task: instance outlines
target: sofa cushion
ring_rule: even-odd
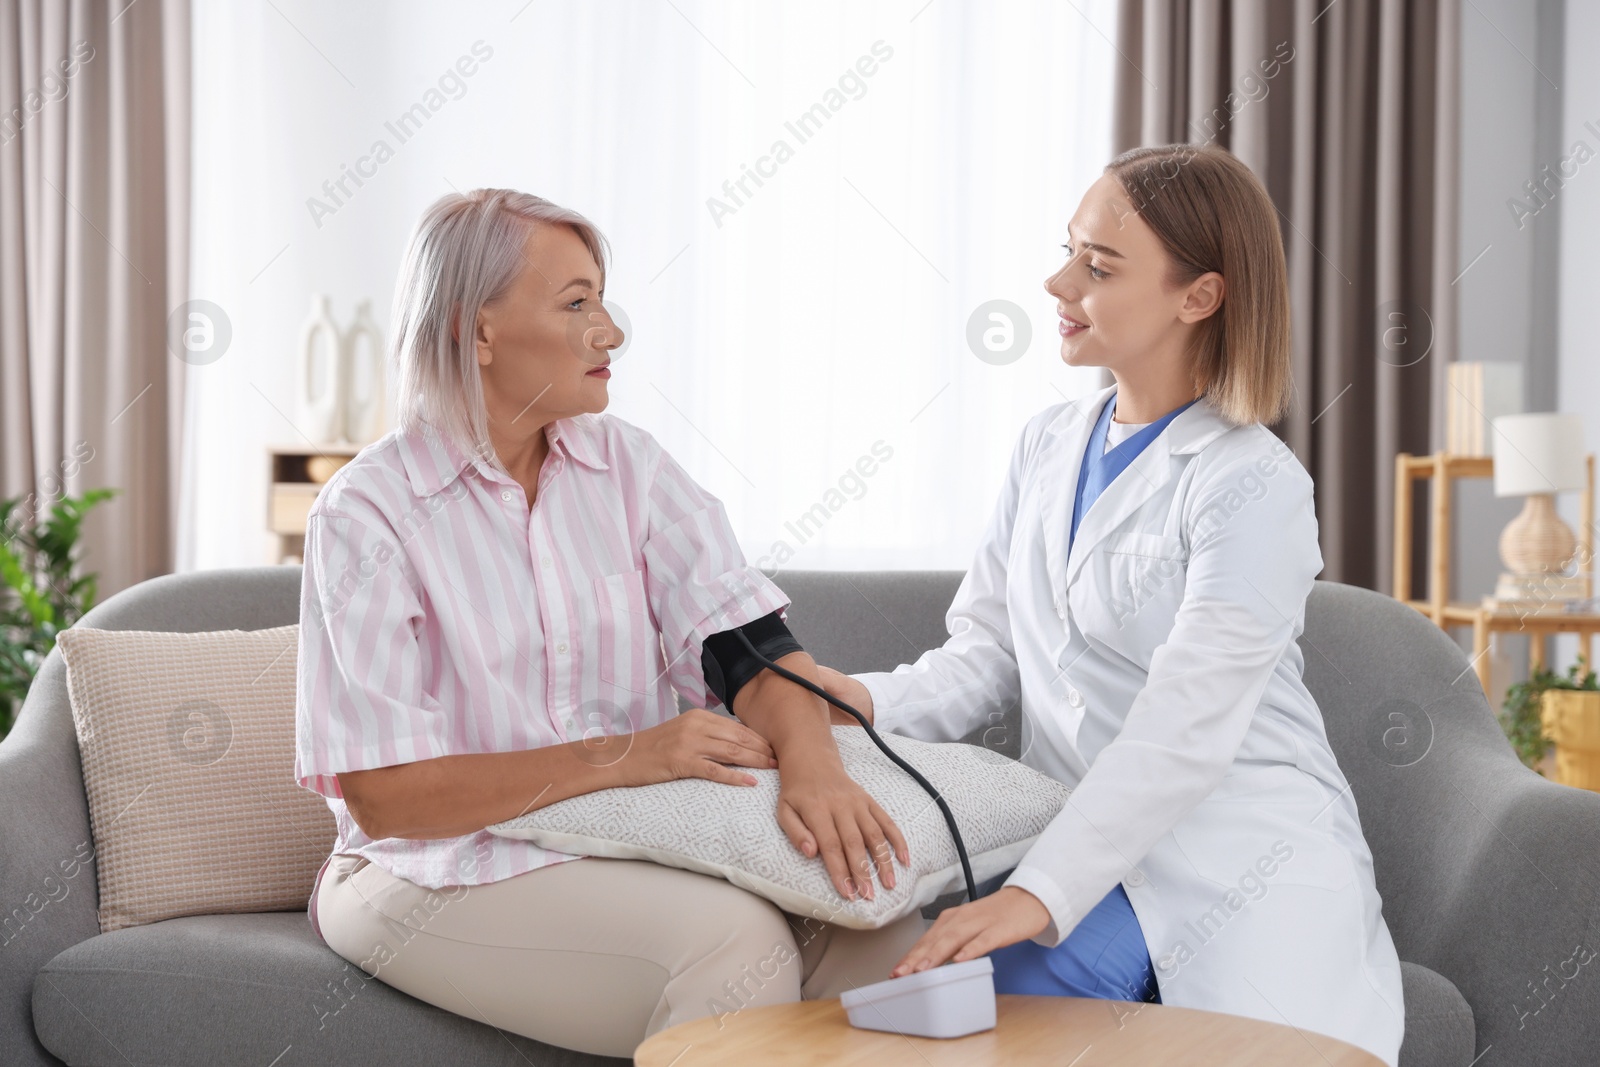
[[[1405,1032],[1399,1058],[1399,1067],[1459,1067],[1474,1061],[1476,1040],[1474,1015],[1469,1004],[1455,985],[1442,975],[1420,964],[1402,961],[1401,968],[1405,1014]]]
[[[847,774],[873,797],[904,834],[910,857],[909,869],[891,856],[897,874],[892,889],[875,882],[874,899],[840,897],[820,856],[806,858],[789,839],[776,819],[780,771],[766,768],[739,768],[757,779],[756,786],[736,786],[701,778],[686,778],[644,786],[605,789],[569,798],[487,828],[496,835],[531,840],[541,847],[575,854],[647,860],[718,877],[767,899],[786,912],[856,929],[879,928],[933,901],[940,894],[965,884],[959,858],[942,813],[917,781],[879,749],[861,726],[834,725],[831,729]],[[1015,867],[1067,800],[1069,787],[1004,755],[971,745],[930,743],[887,733],[881,737],[894,753],[915,769],[942,795],[959,829],[976,883]]]
[[[33,1024],[43,1046],[66,1063],[195,1065],[250,1064],[277,1067],[468,1063],[506,1067],[615,1067],[630,1061],[559,1049],[429,1005],[364,974],[319,941],[304,911],[177,918],[96,936],[57,955],[35,977],[32,995]]]
[[[332,849],[337,830],[325,800],[296,786],[293,775],[297,624],[262,630],[178,633],[73,627],[59,634],[93,832],[99,891],[99,922],[102,933],[177,916],[306,908],[317,870]]]

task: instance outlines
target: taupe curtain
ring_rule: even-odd
[[[1391,591],[1394,462],[1396,452],[1429,453],[1442,425],[1445,360],[1455,359],[1459,102],[1459,0],[1121,0],[1114,134],[1116,152],[1148,144],[1211,141],[1231,150],[1261,178],[1279,209],[1292,295],[1295,406],[1274,430],[1288,442],[1314,479],[1326,579]],[[1411,573],[1425,574],[1420,536]]]
[[[0,497],[26,497],[19,511],[45,513],[59,497],[110,486],[120,492],[92,512],[83,533],[83,570],[100,573],[100,597],[172,569],[184,364],[167,353],[167,319],[186,299],[188,230],[189,0],[0,0]]]

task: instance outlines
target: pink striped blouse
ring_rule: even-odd
[[[307,518],[300,620],[295,773],[298,783],[325,796],[338,824],[334,853],[360,853],[392,874],[426,887],[493,882],[575,856],[481,831],[443,840],[369,839],[348,814],[335,774],[455,754],[522,750],[655,726],[677,714],[674,690],[696,707],[708,705],[699,659],[703,638],[787,607],[788,597],[743,557],[719,501],[697,485],[648,433],[610,415],[583,415],[549,424],[550,453],[541,470],[533,506],[515,480],[436,435],[392,430],[339,470],[320,492]]]

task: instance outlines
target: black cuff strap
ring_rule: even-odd
[[[766,667],[748,650],[732,629],[708,636],[703,643],[701,662],[703,675],[708,689],[731,713],[736,693]],[[761,656],[776,662],[780,657],[803,649],[776,611],[735,629],[743,632]]]

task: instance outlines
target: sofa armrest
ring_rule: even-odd
[[[1593,1062],[1592,1049],[1600,1045],[1600,956],[1580,964],[1600,943],[1600,795],[1551,783],[1520,763],[1493,712],[1466,652],[1452,637],[1411,606],[1371,590],[1318,580],[1308,601],[1301,644],[1305,683],[1317,701],[1331,746],[1350,787],[1372,857],[1382,910],[1401,960],[1422,965],[1451,981],[1472,1007],[1479,1056],[1493,1049],[1483,1062],[1526,1065]]]
[[[1600,794],[1553,783],[1521,765],[1506,747],[1459,752],[1451,764],[1455,779],[1430,816],[1440,844],[1437,866],[1426,861],[1398,880],[1420,883],[1388,889],[1430,900],[1437,912],[1408,957],[1449,977],[1473,1007],[1479,1053],[1493,1045],[1510,1063],[1563,1064],[1590,1061],[1600,1043]]]
[[[62,950],[99,934],[97,875],[80,759],[67,696],[65,663],[53,650],[41,667],[12,731],[0,744],[0,1046],[8,1049],[7,1063],[54,1063],[34,1036],[31,1011],[32,984],[39,969]]]

